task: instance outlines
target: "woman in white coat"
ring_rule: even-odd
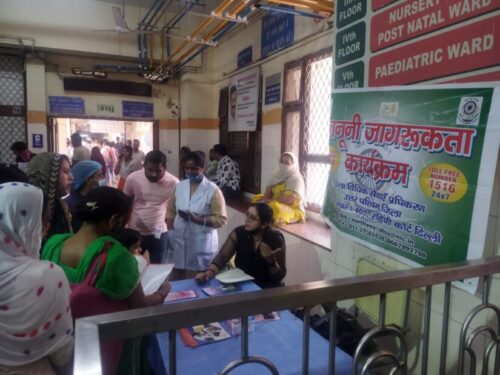
[[[224,198],[219,188],[204,176],[205,155],[202,151],[189,152],[185,159],[185,167],[186,179],[177,184],[175,192],[169,200],[167,211],[167,224],[169,236],[169,248],[167,262],[176,264],[169,279],[174,280],[193,278],[197,272],[204,271],[218,252],[218,245],[217,228],[224,226],[227,221],[227,212]]]

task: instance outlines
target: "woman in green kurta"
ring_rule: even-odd
[[[81,283],[85,277],[96,256],[99,255],[105,243],[110,243],[105,267],[96,282],[95,287],[111,299],[125,302],[128,308],[138,308],[148,306],[160,305],[167,295],[170,289],[170,284],[166,282],[153,294],[145,296],[141,285],[137,262],[134,256],[116,240],[108,235],[118,228],[125,225],[129,217],[132,205],[131,200],[122,191],[109,187],[101,187],[93,190],[88,194],[84,206],[76,213],[84,224],[76,234],[63,234],[52,236],[44,246],[42,258],[53,262],[61,266],[70,283]],[[130,356],[124,354],[123,359]]]

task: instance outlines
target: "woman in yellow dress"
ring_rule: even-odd
[[[301,222],[305,222],[305,186],[303,178],[300,172],[297,157],[291,152],[284,152],[280,157],[280,162],[278,170],[273,174],[264,194],[259,194],[254,197],[253,202],[258,202],[267,203],[272,209],[275,222],[275,225],[281,225]]]

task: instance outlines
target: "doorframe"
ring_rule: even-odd
[[[48,152],[54,152],[55,147],[55,143],[57,135],[57,126],[55,126],[55,119],[60,118],[73,118],[84,119],[107,120],[113,121],[132,122],[152,122],[153,150],[159,150],[159,137],[160,123],[158,119],[130,118],[108,117],[100,116],[76,115],[67,115],[61,114],[59,115],[47,115],[47,148]]]

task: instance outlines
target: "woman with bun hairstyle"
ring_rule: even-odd
[[[117,228],[125,226],[128,220],[132,206],[132,200],[122,192],[114,188],[108,187],[99,187],[87,193],[86,200],[76,214],[83,223],[79,231],[75,234],[68,233],[53,236],[48,240],[43,249],[42,258],[53,262],[61,266],[69,281],[74,284],[82,283],[97,256],[107,248],[107,256],[104,267],[93,286],[112,301],[123,301],[123,310],[162,304],[170,289],[170,284],[165,281],[155,293],[146,296],[141,286],[138,265],[134,255],[111,235]],[[119,349],[111,348],[103,357],[105,374],[112,374],[116,373],[121,351],[121,344]],[[119,373],[124,373],[121,369],[132,368],[128,362],[131,357],[127,343],[121,359]],[[73,317],[79,317],[89,315],[73,308]],[[83,311],[89,306],[82,306]],[[96,314],[104,312],[93,312]]]
[[[68,233],[54,236],[49,239],[43,249],[43,259],[50,260],[61,266],[71,283],[79,283],[83,281],[93,260],[100,252],[106,243],[113,245],[109,248],[105,268],[95,284],[98,289],[112,299],[117,300],[125,300],[130,309],[161,304],[168,293],[170,287],[168,283],[164,283],[157,292],[149,296],[145,296],[140,283],[137,262],[132,254],[120,243],[111,236],[114,231],[127,223],[132,205],[131,199],[122,192],[114,188],[108,187],[99,187],[88,193],[85,204],[75,213],[83,223],[79,231],[75,234]]]

